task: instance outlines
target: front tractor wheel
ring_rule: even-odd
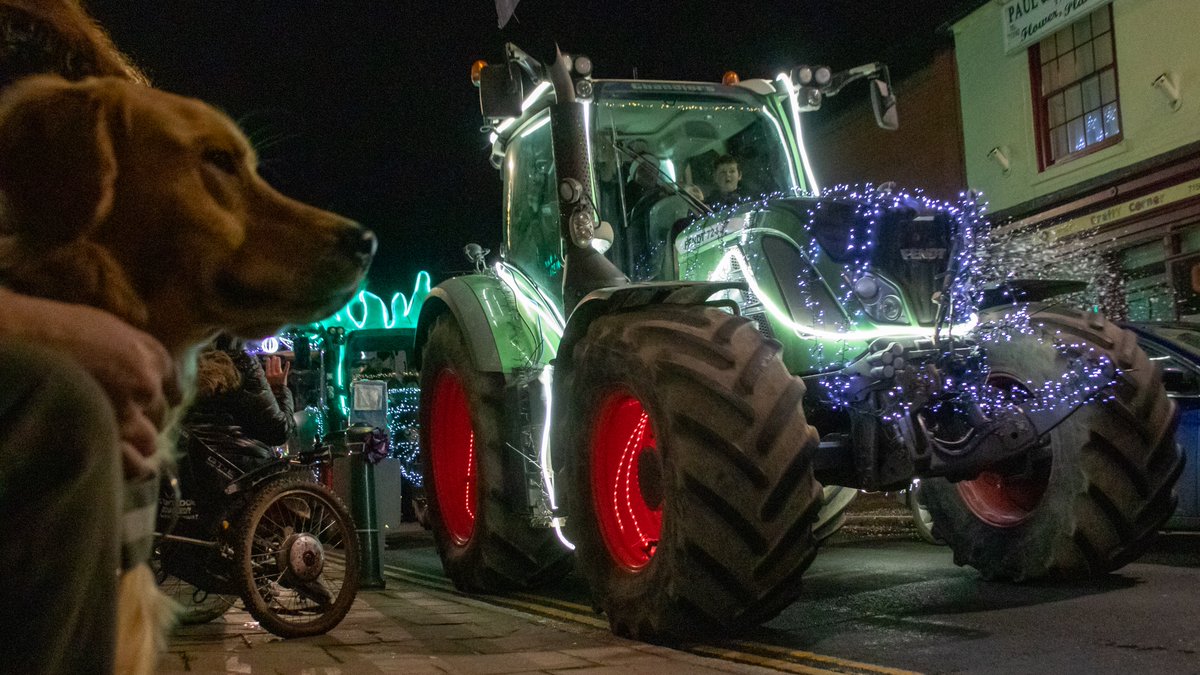
[[[476,371],[459,325],[450,315],[439,317],[430,331],[422,362],[420,420],[421,462],[427,498],[427,518],[446,574],[460,590],[486,592],[525,588],[561,579],[571,568],[570,552],[558,542],[551,529],[533,527],[529,515],[509,505],[523,502],[525,495],[506,495],[505,471],[525,471],[523,466],[510,467],[507,463],[524,461],[518,453],[506,449],[503,431],[507,427],[501,374]]]
[[[975,566],[986,579],[1028,580],[1045,577],[1076,578],[1110,573],[1139,556],[1177,505],[1174,487],[1182,468],[1182,459],[1174,443],[1175,407],[1166,396],[1158,370],[1137,345],[1135,336],[1095,314],[1048,307],[1032,314],[1033,334],[1016,334],[985,342],[989,367],[988,386],[1018,405],[1039,405],[1034,393],[1052,390],[1045,385],[1060,382],[1074,359],[1086,354],[1107,356],[1120,372],[1118,382],[1050,431],[1048,448],[1019,473],[986,470],[974,479],[951,483],[943,479],[921,480],[921,495],[932,518],[933,532],[953,549],[956,564]],[[984,324],[1002,325],[1006,321],[1000,313],[983,316]]]
[[[778,357],[779,344],[764,339],[750,321],[713,308],[659,306],[598,318],[575,347],[573,364],[560,379],[558,393],[568,409],[560,428],[561,446],[572,453],[565,470],[570,536],[577,547],[577,563],[589,582],[595,603],[607,614],[614,633],[644,640],[668,641],[751,627],[774,616],[799,596],[801,576],[817,550],[812,528],[823,502],[821,486],[813,479],[811,460],[818,436],[802,412],[803,383],[789,374]]]

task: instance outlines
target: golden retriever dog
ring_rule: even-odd
[[[113,78],[92,78],[74,84],[49,75],[23,79],[0,96],[0,231],[12,235],[0,262],[7,285],[20,292],[99,307],[158,337],[171,354],[181,354],[223,329],[242,335],[264,335],[288,323],[312,322],[331,314],[347,302],[360,283],[375,248],[375,236],[350,220],[282,196],[257,175],[255,151],[230,119],[204,103]]]
[[[41,74],[19,80],[0,93],[0,284],[20,294],[99,307],[160,341],[184,371],[196,347],[222,329],[245,336],[265,335],[285,324],[312,322],[333,313],[349,300],[362,281],[376,246],[374,235],[349,220],[283,196],[257,175],[255,152],[231,119],[204,103],[150,88],[125,77],[88,78],[76,82]],[[144,564],[124,574],[118,595],[118,672],[150,672],[156,662],[163,615],[152,575]]]

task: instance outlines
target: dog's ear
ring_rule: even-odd
[[[83,237],[106,217],[111,208],[117,166],[107,122],[106,108],[112,101],[100,95],[99,80],[89,80],[76,84],[51,76],[28,78],[14,85],[0,100],[0,194],[3,211],[0,217],[0,231],[7,230],[27,242],[54,246]]]

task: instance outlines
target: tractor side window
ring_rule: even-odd
[[[559,215],[550,126],[543,117],[537,117],[527,125],[527,131],[518,133],[509,145],[504,166],[505,238],[510,260],[552,297],[559,298],[562,285],[563,254],[559,228]]]

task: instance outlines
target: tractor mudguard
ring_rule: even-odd
[[[556,363],[561,369],[570,358],[574,344],[586,334],[589,326],[593,321],[603,315],[644,306],[664,303],[690,305],[703,304],[716,293],[726,290],[747,290],[747,285],[743,281],[721,282],[668,281],[635,283],[624,286],[600,289],[590,293],[581,300],[571,313],[557,351],[563,356]]]
[[[549,362],[556,354],[562,329],[555,312],[529,285],[526,280],[511,273],[502,275],[474,274],[452,278],[433,288],[426,299],[419,316],[415,347],[418,368],[430,329],[439,316],[449,313],[455,318],[469,347],[473,362],[478,371],[509,373],[522,368],[539,367]]]

